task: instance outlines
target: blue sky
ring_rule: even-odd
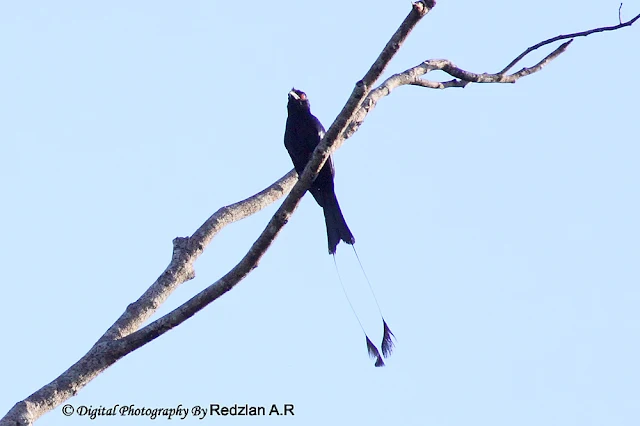
[[[243,283],[181,326],[118,362],[67,402],[73,405],[109,406],[113,404],[164,407],[222,404],[295,404],[295,418],[215,418],[222,424],[279,424],[530,425],[634,425],[638,423],[640,299],[639,148],[637,143],[639,30],[638,26],[580,39],[545,69],[512,85],[479,85],[440,91],[405,86],[380,102],[357,134],[335,154],[337,194],[360,255],[399,345],[385,369],[375,369],[367,358],[362,334],[343,297],[327,247],[322,212],[307,196],[259,266]],[[169,263],[173,237],[190,235],[214,210],[258,192],[292,168],[282,141],[288,90],[293,86],[308,92],[314,112],[328,128],[350,93],[409,10],[409,2],[328,1],[321,3],[284,1],[273,4],[204,2],[4,2],[0,7],[0,46],[3,56],[0,114],[1,258],[4,285],[0,324],[4,350],[0,371],[0,413],[53,379],[83,355],[133,300],[140,296]],[[431,58],[447,58],[474,72],[496,72],[530,45],[558,34],[617,24],[619,2],[563,0],[546,7],[499,0],[489,3],[441,1],[416,29],[388,69],[388,76]],[[182,285],[153,318],[168,312],[220,277],[241,258],[280,203],[223,230],[196,263],[196,279]],[[354,303],[374,340],[379,341],[379,319],[351,249],[340,244],[337,259]],[[88,418],[63,416],[59,407],[40,419],[38,425],[87,424]],[[640,13],[639,2],[624,2],[623,18]],[[129,424],[146,423],[148,419],[124,418]],[[533,64],[543,52],[516,67]]]

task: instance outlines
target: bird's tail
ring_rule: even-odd
[[[348,226],[343,216],[337,199],[335,193],[332,191],[323,195],[323,207],[327,232],[329,253],[334,254],[340,240],[341,240],[348,244],[352,245],[355,243],[355,239]]]

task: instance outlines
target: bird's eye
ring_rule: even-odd
[[[306,100],[307,98],[306,94],[304,92],[300,92],[299,94],[300,100]]]

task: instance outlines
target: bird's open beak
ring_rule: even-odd
[[[292,89],[289,93],[289,96],[295,99],[296,100],[300,100],[300,96]]]

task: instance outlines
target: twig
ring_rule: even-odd
[[[559,35],[550,39],[541,42],[535,45],[530,47],[513,60],[513,61],[497,74],[504,74],[518,62],[531,52],[543,46],[560,40],[571,39],[578,37],[585,37],[591,34],[596,33],[616,30],[627,26],[631,26],[636,20],[640,18],[640,13],[632,19],[624,23],[620,22],[620,24],[618,25],[607,27],[602,27],[580,32],[564,35]]]

